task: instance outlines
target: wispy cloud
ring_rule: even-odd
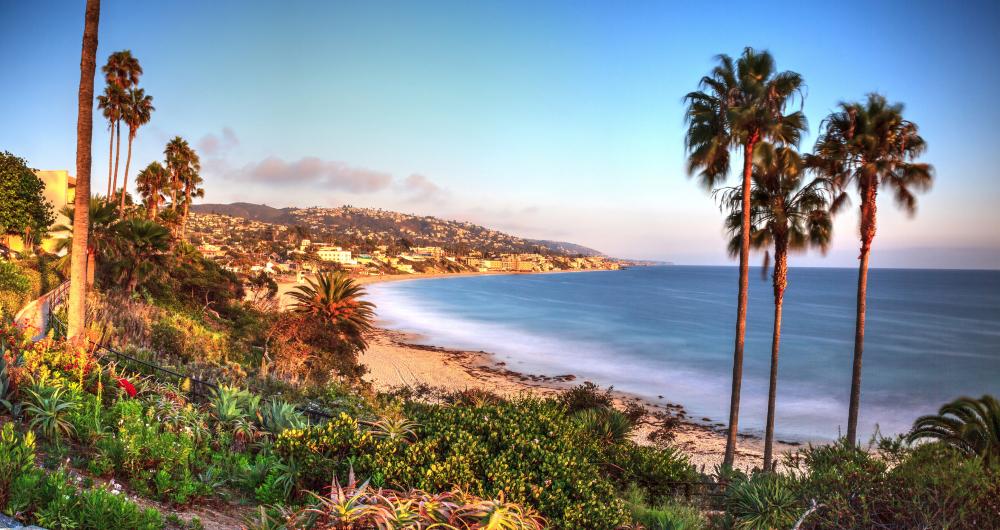
[[[216,157],[224,155],[228,151],[239,145],[239,140],[234,131],[228,127],[223,127],[221,134],[209,133],[202,137],[196,145],[202,156],[209,157]]]
[[[292,161],[287,161],[281,158],[272,156],[258,162],[247,164],[243,168],[233,171],[230,176],[252,182],[256,182],[276,186],[292,186],[306,184],[314,185],[326,190],[337,190],[355,193],[370,193],[387,189],[392,183],[392,177],[389,173],[350,165],[341,161],[329,161],[314,157],[305,157]]]
[[[418,202],[439,201],[445,199],[447,195],[446,191],[422,174],[414,173],[399,182],[397,188],[408,196],[409,201],[414,202]]]

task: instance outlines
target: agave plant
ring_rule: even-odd
[[[586,431],[605,443],[612,444],[620,443],[626,440],[634,427],[632,421],[622,413],[612,408],[598,407],[578,411],[573,416],[579,425]]]
[[[404,417],[382,417],[377,421],[368,423],[374,436],[393,441],[399,440],[406,442],[413,442],[417,437],[415,429],[420,425]]]
[[[329,496],[314,495],[317,503],[294,514],[286,520],[289,528],[345,529],[350,528],[419,528],[449,530],[537,530],[544,528],[545,520],[532,509],[506,502],[502,495],[497,500],[483,499],[459,490],[432,494],[417,490],[402,492],[389,489],[372,490],[367,480],[358,486],[352,470],[344,487],[334,477]]]
[[[734,482],[726,491],[727,516],[731,518],[731,527],[740,530],[768,530],[778,528],[792,528],[801,511],[793,491],[782,476],[765,472],[753,476],[746,480]]]
[[[24,411],[30,417],[29,428],[38,430],[47,439],[59,443],[62,435],[75,435],[75,427],[66,417],[70,411],[76,407],[76,403],[64,395],[64,388],[40,388],[38,389],[28,389],[29,401]]]
[[[994,396],[984,395],[978,400],[967,397],[962,397],[941,407],[937,415],[922,416],[916,420],[912,429],[907,438],[911,443],[923,439],[934,439],[951,446],[968,455],[981,457],[987,466],[1000,461],[1000,403]]]
[[[284,401],[277,398],[270,398],[260,410],[259,417],[262,427],[275,436],[288,429],[300,429],[305,427],[308,423],[303,415],[296,410],[294,406]]]
[[[228,423],[247,418],[256,412],[259,405],[260,397],[249,392],[235,387],[221,385],[215,392],[209,404],[211,411],[219,422]]]

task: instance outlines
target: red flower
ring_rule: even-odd
[[[118,383],[119,387],[123,388],[128,395],[133,398],[136,396],[137,392],[136,388],[125,378],[118,378]]]

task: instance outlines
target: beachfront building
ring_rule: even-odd
[[[411,254],[415,256],[427,259],[441,259],[444,255],[444,251],[441,247],[431,246],[427,246],[425,247],[414,247],[409,249]]]
[[[353,266],[358,263],[352,258],[352,252],[348,250],[344,250],[340,247],[336,246],[320,246],[316,252],[317,256],[322,260],[348,266]]]

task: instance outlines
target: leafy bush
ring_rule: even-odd
[[[610,458],[627,457],[635,463],[659,462],[663,465],[649,477],[679,479],[693,472],[688,464],[671,453],[658,453],[652,448],[637,448],[629,441],[620,452],[609,452],[592,437],[582,436],[575,421],[555,401],[525,398],[476,406],[460,405],[447,406],[410,403],[405,406],[413,436],[378,436],[379,429],[367,427],[345,413],[324,425],[309,429],[284,431],[275,441],[275,450],[286,466],[283,477],[293,480],[297,488],[318,490],[326,486],[330,474],[345,474],[352,463],[361,472],[383,479],[388,485],[439,492],[462,484],[474,495],[494,497],[503,492],[511,502],[536,507],[557,528],[613,528],[627,522],[626,508],[601,464]]]
[[[804,509],[801,509],[792,486],[786,478],[776,474],[764,472],[756,474],[748,479],[731,483],[726,492],[726,501],[727,515],[731,522],[733,528],[743,530],[767,530],[781,528],[791,528]]]
[[[709,527],[709,522],[705,516],[698,508],[673,501],[669,501],[653,506],[647,505],[647,498],[642,489],[633,486],[626,494],[633,522],[639,525],[646,530],[700,530]]]
[[[34,522],[51,530],[75,529],[88,530],[158,530],[164,527],[160,513],[153,509],[143,509],[116,491],[100,488],[92,488],[79,491],[64,471],[60,470],[47,475],[36,469],[21,476],[18,490],[8,505],[8,511],[19,514],[29,522]]]
[[[634,427],[633,422],[621,412],[611,408],[590,408],[578,411],[573,416],[583,430],[603,443],[612,444],[620,443],[626,440]]]
[[[595,384],[587,380],[583,384],[575,386],[563,392],[559,398],[571,414],[579,411],[597,408],[613,408],[613,397],[611,391],[611,387],[603,391]]]
[[[0,316],[12,316],[31,299],[32,283],[23,269],[13,262],[0,261]]]
[[[13,423],[6,423],[0,431],[0,507],[4,507],[12,491],[12,486],[20,476],[31,470],[35,464],[35,441],[33,433],[30,431],[24,435],[19,434],[15,429]]]

